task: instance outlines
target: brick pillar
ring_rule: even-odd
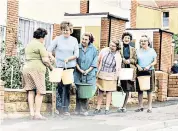
[[[159,53],[160,55],[160,33],[158,32],[153,32],[153,47],[155,50],[157,54],[157,63],[155,67],[156,70],[159,70],[159,65],[160,59],[159,55],[160,57]]]
[[[121,39],[123,33],[124,33],[126,26],[126,21],[115,19],[111,19],[111,39],[115,38],[116,39]]]
[[[89,0],[80,0],[80,13],[84,14],[89,13]]]
[[[58,37],[61,33],[60,26],[60,24],[54,24],[53,27],[53,40],[57,35]]]
[[[7,0],[7,21],[6,36],[6,56],[12,56],[16,55],[17,45],[17,37],[18,25],[18,21],[19,17],[18,19],[19,2],[18,0]]]
[[[0,82],[0,125],[3,120],[4,114],[4,83],[1,79]]]
[[[130,20],[130,24],[131,28],[136,28],[136,19],[137,11],[137,7],[138,5],[137,0],[131,0],[131,7]]]
[[[103,47],[108,47],[109,37],[109,19],[107,18],[102,18],[101,21],[101,32],[100,45],[100,49],[105,48]]]
[[[156,73],[155,73],[158,84],[158,101],[162,101],[160,102],[165,101],[167,100],[167,96],[168,84],[168,73],[167,73],[160,71],[156,71]]]
[[[178,74],[171,74],[170,76],[169,74],[169,78],[168,89],[168,97],[178,97]]]

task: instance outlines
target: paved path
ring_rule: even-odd
[[[83,117],[85,116],[75,116],[73,115],[69,117],[55,116],[57,117],[49,117],[49,120],[45,121],[39,121],[29,120],[26,118],[22,119],[10,120],[5,120],[2,124],[0,128],[3,131],[41,131],[39,130],[48,131],[84,131],[82,130],[89,131],[96,131],[100,130],[105,131],[119,131],[128,127],[130,127],[144,125],[167,120],[171,120],[178,119],[178,102],[173,102],[173,105],[168,102],[166,103],[159,103],[155,104],[153,109],[153,113],[147,113],[145,109],[144,112],[136,113],[134,112],[135,108],[129,108],[128,112],[126,113],[116,113],[114,110],[111,114],[107,115],[102,114],[100,115]],[[178,129],[177,127],[173,127],[173,128],[177,129],[176,131],[177,131],[178,131]],[[166,131],[175,131],[170,129]],[[161,131],[165,131],[166,130],[162,130],[158,130]]]

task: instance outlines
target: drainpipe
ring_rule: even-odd
[[[111,34],[111,17],[109,15],[108,19],[109,17],[109,30],[108,43],[108,48],[109,46]]]
[[[163,30],[159,29],[160,37],[160,43],[159,56],[159,70],[161,70],[161,57],[162,51],[161,53],[162,49],[162,31]]]

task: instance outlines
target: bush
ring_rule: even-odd
[[[0,71],[1,79],[2,80],[5,82],[5,88],[20,89],[24,88],[22,86],[22,68],[24,64],[25,58],[25,51],[23,46],[22,43],[18,42],[17,47],[18,45],[17,56],[11,56],[9,57],[5,56],[5,44],[4,42],[0,44],[2,45],[1,48],[1,67]],[[52,90],[52,84],[53,83],[49,82],[49,77],[48,71],[45,76],[46,78],[46,86],[47,90]]]

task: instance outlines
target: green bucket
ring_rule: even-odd
[[[78,93],[78,97],[81,98],[91,98],[95,95],[96,89],[95,90],[92,84],[82,83],[76,83],[76,85],[78,88],[77,89]]]

